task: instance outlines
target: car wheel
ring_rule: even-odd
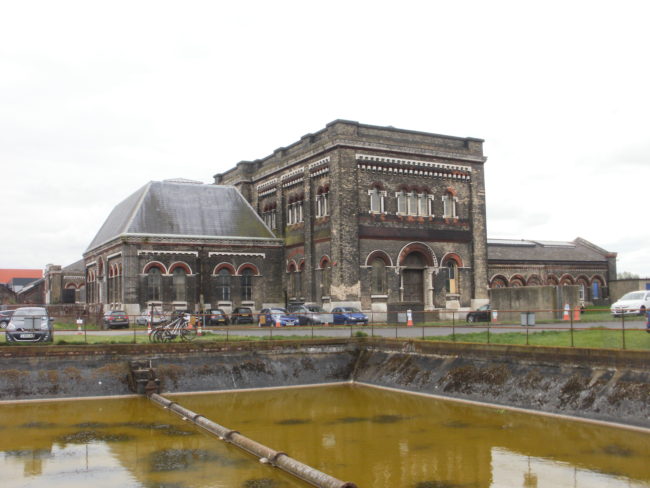
[[[644,316],[646,313],[646,308],[645,306],[641,306],[640,309],[639,314],[640,316]]]
[[[475,318],[473,315],[468,315],[467,318],[467,322],[472,323],[474,323],[476,319]]]
[[[0,322],[0,328],[5,329],[7,327],[8,323],[9,322],[3,321],[5,322]]]

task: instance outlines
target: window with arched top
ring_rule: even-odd
[[[174,269],[172,277],[172,282],[174,293],[174,301],[186,301],[186,280],[187,275],[185,269],[179,266]]]
[[[457,200],[452,193],[448,191],[445,194],[442,199],[443,201],[443,218],[457,218],[457,213],[456,202]]]
[[[147,299],[150,301],[160,301],[162,298],[162,274],[160,269],[156,267],[150,267],[147,273]]]
[[[217,300],[222,301],[231,301],[231,274],[229,270],[224,267],[218,271],[217,276],[216,282]]]
[[[241,273],[240,281],[241,283],[241,299],[244,301],[249,301],[253,300],[253,271],[249,268],[245,268]]]
[[[320,274],[321,272],[321,296],[330,296],[331,278],[331,264],[329,260],[325,259],[326,260],[322,260],[321,265]]]
[[[376,257],[371,263],[371,294],[380,295],[385,295],[387,290],[386,283],[386,264],[382,258]]]
[[[450,294],[455,294],[459,293],[458,270],[458,265],[455,260],[450,260],[446,262],[447,276],[447,284],[446,282],[447,289]]]

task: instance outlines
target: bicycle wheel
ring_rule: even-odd
[[[159,328],[155,328],[151,330],[148,335],[148,338],[151,343],[155,343],[158,342],[157,337],[158,332],[162,329]]]
[[[190,342],[194,340],[197,336],[197,332],[196,328],[191,328],[184,327],[186,328],[181,329],[180,334],[181,340],[186,342]]]

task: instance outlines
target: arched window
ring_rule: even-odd
[[[217,300],[222,301],[231,301],[231,274],[229,270],[225,268],[225,267],[218,271],[217,276]]]
[[[375,258],[371,263],[371,294],[380,295],[386,294],[386,264],[383,259],[379,258]]]
[[[186,272],[183,268],[179,266],[174,269],[173,274],[172,281],[174,293],[174,301],[186,301]]]
[[[447,289],[450,294],[458,294],[458,267],[457,263],[453,260],[449,260],[446,264],[447,272]]]
[[[456,199],[452,193],[453,192],[447,191],[443,197],[443,218],[457,218]]]
[[[160,301],[162,294],[162,275],[160,269],[156,267],[151,267],[148,271],[147,275],[147,279],[148,301]]]
[[[330,296],[331,278],[331,264],[328,259],[324,259],[321,263],[321,296]]]
[[[242,271],[241,276],[241,297],[243,301],[249,301],[253,300],[253,290],[252,283],[253,271],[249,268],[247,268]]]

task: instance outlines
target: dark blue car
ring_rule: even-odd
[[[258,324],[259,327],[268,326],[275,327],[277,322],[279,321],[281,327],[299,325],[299,321],[297,317],[288,314],[284,308],[275,307],[277,308],[266,308],[261,310],[259,315]]]
[[[359,310],[353,307],[337,307],[332,310],[334,324],[338,324],[353,325],[357,324],[366,325],[368,324],[368,317],[363,313]]]

